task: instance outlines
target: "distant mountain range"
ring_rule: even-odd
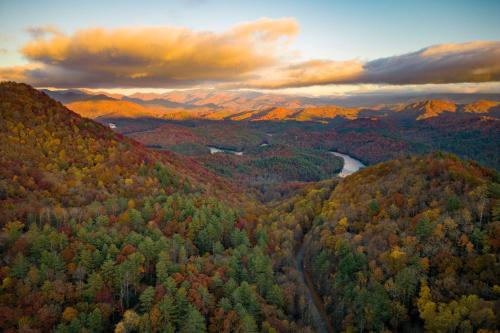
[[[476,114],[498,118],[500,114],[500,94],[442,94],[414,96],[399,96],[389,95],[385,96],[329,97],[314,98],[286,95],[277,95],[246,91],[245,92],[200,90],[174,91],[162,94],[154,93],[138,93],[128,96],[109,94],[103,92],[93,93],[83,90],[44,90],[47,94],[81,115],[90,118],[157,118],[175,120],[197,119],[247,121],[283,121],[287,120],[324,122],[339,117],[350,119],[378,117],[393,117],[397,119],[408,119],[421,120],[438,116],[443,113]],[[378,103],[366,106],[359,106],[368,101],[378,101]]]

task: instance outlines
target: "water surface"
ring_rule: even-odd
[[[332,151],[330,151],[330,153],[336,156],[343,158],[344,162],[344,164],[343,168],[339,174],[337,175],[340,177],[346,177],[352,174],[360,169],[365,167],[365,165],[360,161],[351,157],[348,155]]]
[[[243,155],[243,153],[242,151],[238,151],[226,149],[223,149],[211,146],[208,146],[209,150],[210,150],[210,154],[223,153],[227,153],[236,155],[241,156]]]

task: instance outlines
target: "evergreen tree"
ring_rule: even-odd
[[[10,274],[14,277],[21,279],[23,279],[26,275],[29,269],[29,262],[26,258],[22,253],[18,253],[14,261]]]
[[[105,329],[103,327],[102,316],[101,311],[97,308],[96,307],[88,316],[87,321],[87,325],[91,332],[101,332]]]
[[[269,290],[266,296],[266,298],[271,304],[275,305],[280,308],[282,308],[285,304],[283,295],[282,291],[280,287],[276,285],[273,285]]]
[[[149,286],[142,293],[139,298],[141,312],[144,313],[148,313],[151,308],[153,304],[155,295],[155,291],[153,287]]]
[[[249,284],[245,281],[233,292],[232,296],[234,304],[241,304],[248,313],[255,317],[259,316],[259,305],[256,297]]]
[[[191,305],[188,306],[186,318],[182,324],[180,330],[181,333],[190,333],[197,332],[202,333],[207,332],[206,324],[205,319],[195,307]]]
[[[169,325],[174,325],[177,321],[177,309],[175,305],[174,301],[171,296],[165,295],[160,301],[158,305],[158,307],[160,311],[161,317],[161,321],[162,325],[166,326]]]

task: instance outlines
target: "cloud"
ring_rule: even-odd
[[[32,38],[37,39],[39,39],[51,34],[61,34],[60,30],[56,27],[51,25],[45,25],[47,26],[35,27],[29,27],[25,29],[28,34],[30,34]]]
[[[109,29],[97,28],[81,30],[72,35],[65,35],[53,29],[29,30],[35,39],[24,46],[21,51],[26,58],[40,65],[37,69],[28,68],[24,72],[26,81],[37,86],[78,87],[176,87],[211,82],[226,82],[249,79],[258,70],[276,65],[281,56],[283,45],[297,34],[299,29],[296,21],[292,18],[274,19],[263,19],[240,24],[224,32],[219,33],[194,31],[186,28],[170,27],[154,27]],[[2,79],[13,70],[2,68],[0,72]]]
[[[9,80],[21,82],[26,82],[27,76],[28,78],[27,73],[35,69],[36,69],[36,65],[26,65],[22,66],[0,67],[0,80]]]
[[[253,79],[239,85],[240,86],[269,89],[296,87],[331,84],[363,84],[367,83],[400,85],[409,84],[480,82],[500,81],[500,41],[492,42],[474,42],[459,44],[444,44],[427,47],[416,52],[374,60],[364,63],[355,60],[341,62],[329,60],[313,60],[291,65],[274,72],[271,80],[264,78]]]
[[[375,60],[367,63],[363,75],[358,79],[371,83],[408,84],[438,83],[479,82],[500,81],[500,42],[471,42],[460,44],[443,44],[429,47],[416,52],[402,55]]]
[[[180,88],[206,84],[225,88],[276,89],[334,85],[408,85],[495,82],[500,81],[500,41],[481,41],[458,44],[443,44],[431,46],[415,52],[362,62],[358,60],[338,61],[328,59],[291,62],[296,56],[289,45],[299,31],[298,23],[292,18],[273,19],[263,18],[258,20],[242,23],[222,32],[195,31],[190,29],[170,26],[114,29],[94,28],[80,30],[71,35],[63,34],[56,27],[48,26],[28,29],[33,38],[20,51],[31,63],[26,67],[0,67],[0,79],[20,80],[36,86],[70,88]]]
[[[311,60],[291,65],[270,71],[264,74],[260,78],[248,80],[247,82],[241,82],[232,86],[238,86],[242,88],[251,88],[272,89],[285,88],[302,87],[316,85],[322,85],[334,83],[348,82],[363,73],[363,64],[357,61],[341,61],[319,60]],[[230,86],[231,84],[225,85]]]

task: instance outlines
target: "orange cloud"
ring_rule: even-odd
[[[249,81],[237,84],[241,87],[249,87],[265,89],[272,89],[298,87],[329,84],[335,82],[347,81],[352,80],[359,76],[363,71],[363,64],[357,61],[342,61],[320,60],[312,60],[300,63],[273,70],[264,74],[262,78],[247,80]]]
[[[444,44],[432,46],[412,53],[378,59],[364,63],[355,60],[340,62],[329,60],[312,60],[292,65],[276,70],[272,74],[268,73],[259,78],[236,84],[241,87],[272,89],[331,84],[359,84],[363,83],[388,84],[418,84],[441,83],[482,82],[500,81],[500,42],[474,42],[459,44]]]
[[[109,29],[97,28],[80,30],[72,35],[63,34],[53,27],[30,28],[34,39],[23,47],[21,53],[33,63],[26,67],[0,67],[0,79],[21,80],[37,86],[98,88],[171,88],[207,84],[225,88],[249,88],[270,89],[295,88],[335,84],[377,84],[406,85],[500,81],[500,41],[434,45],[415,52],[364,62],[359,61],[311,60],[295,63],[288,61],[295,54],[288,49],[288,44],[299,33],[299,26],[293,18],[271,19],[263,18],[258,20],[239,24],[223,32],[194,31],[186,28],[172,27],[152,27]]]
[[[43,65],[37,72],[29,71],[25,73],[29,82],[36,85],[74,87],[157,87],[191,85],[206,82],[223,82],[247,79],[256,70],[275,65],[280,57],[282,44],[295,36],[298,32],[298,24],[293,18],[275,19],[264,19],[241,24],[221,33],[193,31],[185,28],[171,27],[156,27],[109,29],[98,28],[81,30],[72,35],[52,32],[47,39],[43,33],[22,48],[21,53],[30,60]],[[5,67],[0,73],[6,73]]]
[[[28,74],[31,70],[36,69],[36,66],[32,65],[26,65],[24,66],[1,67],[0,68],[0,80],[9,80],[21,82],[26,82],[30,79]]]

